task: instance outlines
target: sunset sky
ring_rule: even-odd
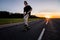
[[[32,11],[32,15],[35,15],[39,17],[43,17],[47,15],[51,16],[52,17],[57,17],[58,18],[59,17],[60,19],[60,0],[26,0],[29,4],[29,6],[30,4],[33,9]],[[23,13],[24,3],[23,4],[24,0],[0,0],[0,11],[7,11],[15,13],[15,12],[19,13]]]

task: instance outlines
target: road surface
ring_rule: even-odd
[[[44,35],[43,34],[43,39],[41,40],[60,40],[60,19],[52,19],[48,21],[50,22],[46,25],[45,30],[46,28]]]
[[[59,23],[60,20],[54,20],[56,19],[52,20],[50,20],[46,25],[46,21],[43,19],[40,20],[31,22],[29,24],[32,28],[28,31],[27,32],[23,32],[24,23],[20,24],[19,24],[12,26],[1,28],[0,29],[0,40],[58,40],[60,37],[60,31],[59,33],[60,29],[60,21]]]

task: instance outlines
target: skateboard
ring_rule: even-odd
[[[27,31],[31,29],[31,27],[29,26],[24,26],[23,31]]]

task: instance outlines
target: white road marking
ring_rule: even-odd
[[[48,22],[48,20],[46,23],[47,26]]]
[[[39,40],[41,40],[45,30],[45,29],[44,27],[38,39]]]

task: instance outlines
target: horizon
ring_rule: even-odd
[[[60,1],[58,0],[25,0],[27,1],[30,6],[31,4],[31,6],[33,9],[31,14],[34,15],[39,16],[37,17],[42,17],[40,16],[45,17],[47,15],[51,16],[53,19],[55,17],[60,18]],[[0,11],[8,11],[14,13],[23,13],[24,4],[24,0],[0,0]],[[50,14],[49,15],[49,13],[50,13]],[[56,14],[56,15],[55,16],[55,14]],[[57,14],[58,14],[58,15],[57,16]]]

